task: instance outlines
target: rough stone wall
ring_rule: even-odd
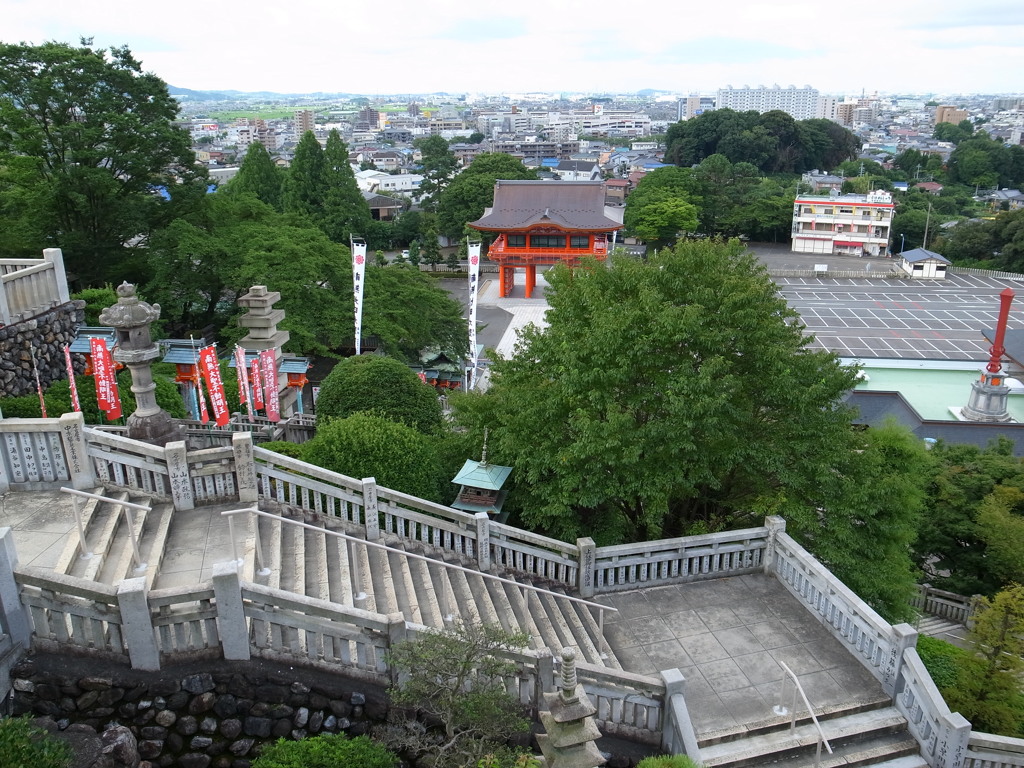
[[[77,327],[85,320],[84,301],[72,301],[29,319],[9,326],[0,326],[0,396],[14,397],[33,393],[36,389],[31,351],[34,350],[41,384],[44,390],[53,382],[67,378],[63,350],[63,345],[72,343]],[[76,372],[84,371],[84,357],[74,354]]]
[[[264,742],[340,731],[352,736],[368,733],[373,722],[386,719],[387,707],[384,691],[354,680],[257,660],[247,664],[212,660],[150,674],[79,658],[69,660],[40,654],[22,661],[12,671],[14,715],[35,714],[56,733],[79,738],[87,731],[109,739],[112,722],[128,730],[116,739],[121,745],[135,741],[139,768],[248,768]]]

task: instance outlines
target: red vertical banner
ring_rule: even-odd
[[[259,355],[263,376],[264,391],[266,403],[265,407],[267,418],[273,422],[279,422],[281,417],[280,411],[277,369],[274,349],[260,351]]]
[[[93,373],[95,381],[98,405],[106,414],[108,421],[116,420],[122,416],[121,403],[116,378],[116,372],[110,352],[107,348],[105,340],[101,338],[90,338],[91,355],[93,363]]]
[[[214,418],[217,426],[225,426],[229,421],[230,415],[226,400],[222,377],[216,353],[216,347],[211,345],[199,351],[200,367],[210,398]]]
[[[239,403],[247,406],[248,417],[250,422],[254,421],[254,412],[252,400],[249,396],[249,374],[245,359],[245,353],[244,349],[236,345],[234,353],[239,393]]]
[[[262,410],[265,406],[264,402],[262,376],[260,370],[259,357],[258,356],[252,360],[250,377],[253,392],[252,405],[254,410]]]
[[[209,422],[209,414],[206,402],[206,397],[203,388],[199,362],[197,357],[195,368],[194,382],[199,410],[201,423],[205,425]]]
[[[68,376],[72,404],[74,412],[81,412],[80,402],[77,390],[77,386],[69,345],[64,345],[63,349]]]

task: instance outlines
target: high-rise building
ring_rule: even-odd
[[[796,120],[803,120],[823,117],[826,110],[820,103],[822,98],[817,90],[808,86],[801,88],[790,86],[784,89],[776,85],[769,88],[761,86],[757,88],[746,87],[737,89],[731,86],[717,91],[716,108],[721,109],[729,108],[738,111],[755,111],[761,113],[778,110],[788,113]],[[834,118],[835,100],[827,105],[830,119]]]
[[[301,135],[307,132],[315,130],[314,111],[308,110],[299,110],[294,113],[294,120],[295,130],[297,134]]]
[[[951,123],[955,125],[967,119],[969,115],[967,110],[958,108],[950,105],[941,105],[935,108],[935,116],[934,121],[937,126],[940,123]]]

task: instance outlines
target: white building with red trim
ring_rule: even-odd
[[[866,194],[840,194],[836,192],[823,196],[799,196],[795,199],[792,226],[792,252],[832,255],[883,256],[888,254],[894,208],[892,193],[876,190]]]

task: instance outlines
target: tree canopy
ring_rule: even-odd
[[[437,394],[433,388],[423,383],[408,366],[394,359],[377,355],[362,355],[341,360],[323,381],[317,403],[318,419],[343,418],[359,412],[371,412],[426,433],[437,433],[442,427],[442,412]]]
[[[50,41],[39,46],[0,44],[0,189],[4,198],[0,214],[8,219],[0,229],[13,228],[19,237],[7,236],[8,243],[38,252],[41,243],[64,248],[67,270],[89,285],[139,278],[144,260],[132,261],[135,247],[205,191],[204,172],[195,165],[188,134],[173,125],[179,106],[156,75],[144,72],[127,47],[93,50],[86,42],[78,47]]]
[[[478,219],[484,214],[484,209],[493,203],[494,184],[498,180],[536,180],[536,172],[526,168],[519,159],[503,153],[483,153],[475,158],[471,164],[454,178],[440,196],[438,204],[437,215],[440,232],[452,238],[460,238],[467,223]]]

